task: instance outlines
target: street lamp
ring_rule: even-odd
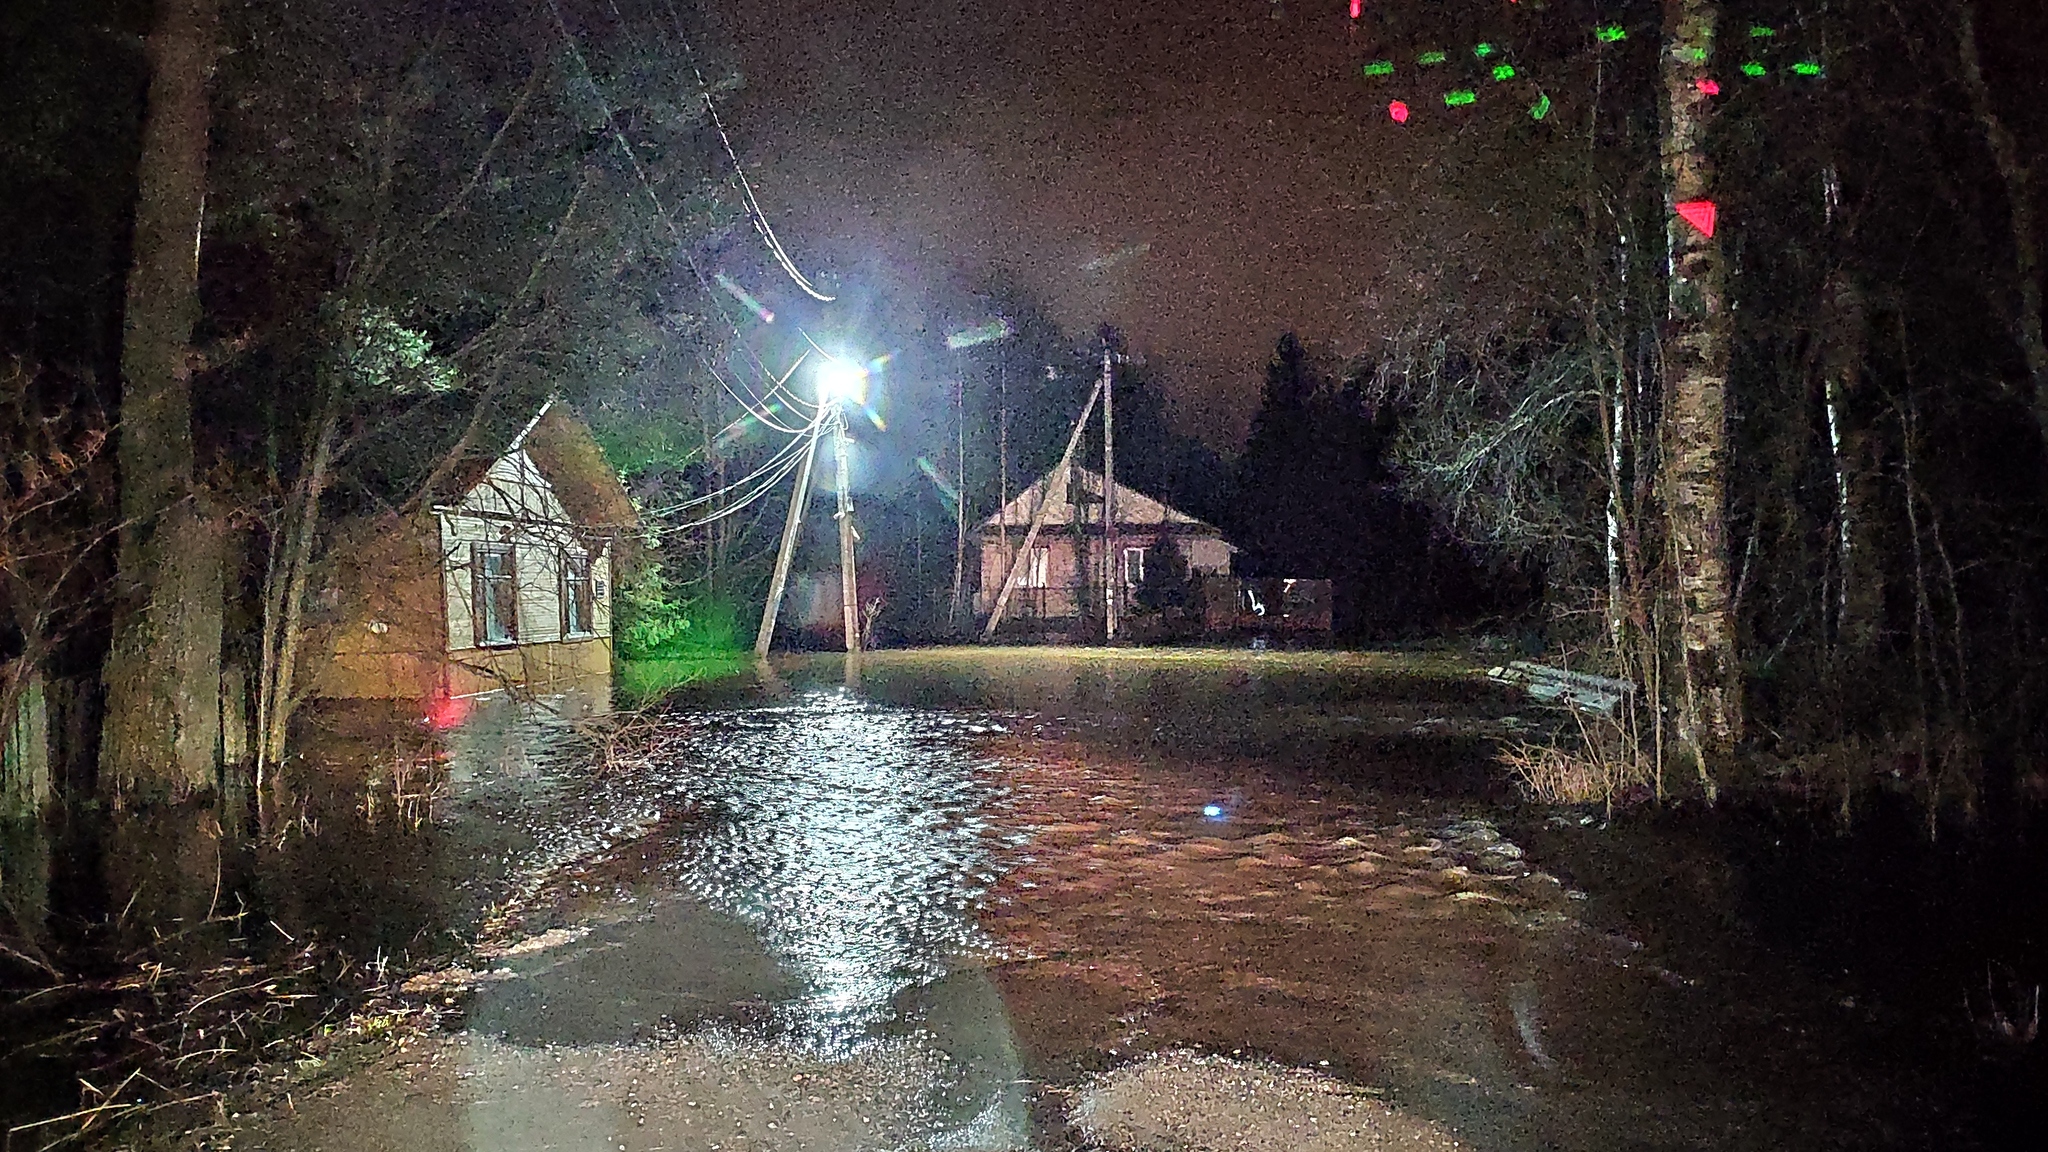
[[[821,402],[827,404],[860,404],[865,403],[869,374],[865,367],[833,356],[823,356],[813,374]]]
[[[854,551],[856,535],[850,493],[846,407],[865,404],[869,374],[867,367],[827,353],[821,357],[813,374],[821,405],[831,409],[826,418],[834,439],[841,576],[842,614],[846,651],[853,656],[860,651],[859,609]]]

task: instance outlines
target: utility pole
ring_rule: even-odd
[[[999,361],[999,526],[1003,550],[1007,553],[1009,542],[1007,527],[1007,516],[1000,511],[1007,509],[1008,502],[1007,407],[1007,365]]]
[[[949,609],[949,625],[955,621],[961,612],[963,600],[967,480],[965,470],[964,402],[964,373],[956,377],[956,517],[956,543],[952,593]]]
[[[806,447],[796,475],[776,562],[755,643],[756,658],[765,658],[770,652],[781,602],[785,592],[795,547],[799,537],[803,510],[808,498],[813,466],[822,424],[815,422],[810,430],[810,442]]]
[[[837,515],[839,531],[842,607],[846,652],[856,656],[861,650],[860,620],[854,550],[856,535],[849,489],[849,440],[843,411],[836,411],[832,417],[835,439],[837,494]]]
[[[1114,641],[1118,631],[1122,576],[1115,508],[1116,489],[1114,444],[1112,355],[1109,333],[1106,328],[1103,334],[1102,372],[1104,457],[1104,491],[1103,496],[1106,641]]]

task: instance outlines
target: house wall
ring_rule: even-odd
[[[310,622],[308,649],[326,654],[311,670],[314,695],[329,698],[356,699],[422,699],[432,694],[440,681],[444,641],[437,556],[430,544],[434,530],[431,514],[409,521],[381,520],[347,526],[328,546],[337,564],[323,599],[333,601],[330,608],[318,608]]]
[[[576,535],[563,508],[531,460],[520,450],[498,461],[459,506],[440,514],[440,546],[443,560],[447,650],[454,652],[483,648],[474,634],[472,545],[509,543],[514,549],[514,570],[518,589],[517,642],[522,645],[611,636],[611,558],[609,549],[593,548]],[[562,552],[572,549],[593,553],[593,626],[587,637],[562,635]]]
[[[331,655],[317,672],[315,693],[334,698],[424,699],[442,693],[461,697],[516,685],[546,692],[576,687],[608,695],[613,655],[611,635],[611,555],[601,542],[580,539],[546,481],[522,450],[493,463],[480,483],[458,504],[402,528],[387,524],[357,540],[337,542],[336,553],[348,556],[341,582],[348,590],[326,646]],[[473,544],[509,544],[513,550],[517,595],[517,642],[480,646],[473,628],[471,550]],[[592,627],[587,634],[562,635],[562,555],[566,548],[592,553]]]
[[[1020,617],[1065,618],[1077,615],[1077,606],[1084,602],[1089,611],[1100,612],[1102,559],[1105,539],[1092,533],[1077,546],[1072,530],[1042,531],[1037,546],[1048,549],[1047,589],[1030,589],[1020,585],[1006,614]],[[1180,548],[1192,571],[1204,577],[1229,573],[1231,547],[1217,535],[1139,530],[1119,534],[1118,551],[1131,547],[1160,548],[1168,539]],[[991,611],[1007,574],[1010,554],[1021,544],[1021,533],[1012,532],[1008,549],[999,536],[984,536],[982,548],[982,578],[975,609],[984,616]],[[1122,577],[1121,559],[1112,570]],[[1127,597],[1133,586],[1127,582],[1124,586]],[[1075,589],[1085,590],[1079,597]]]

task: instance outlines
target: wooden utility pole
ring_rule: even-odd
[[[861,649],[860,620],[855,562],[855,548],[856,534],[849,490],[849,440],[843,410],[832,415],[835,442],[837,493],[837,516],[839,532],[842,609],[846,652],[857,655]]]
[[[999,457],[999,528],[1003,548],[1007,552],[1009,541],[1007,526],[1007,516],[1001,513],[1008,506],[1007,401],[1007,366],[999,362],[999,419],[998,423]]]
[[[792,495],[781,539],[776,562],[755,643],[756,657],[765,658],[770,650],[800,531],[803,510],[808,500],[815,456],[824,418],[822,414],[809,430],[810,440],[806,447],[794,481]]]
[[[1103,397],[1104,475],[1103,511],[1104,573],[1106,640],[1114,641],[1118,631],[1122,576],[1119,551],[1115,505],[1116,480],[1115,476],[1112,351],[1107,331],[1103,340],[1101,389]]]
[[[1006,576],[983,632],[983,640],[993,638],[1026,566],[1018,563],[1020,557],[1028,557],[1039,536],[1051,507],[1065,498],[1069,482],[1072,459],[1102,389],[1100,382],[1092,391],[1073,429],[1060,462],[1050,475],[1047,488],[1034,514],[1033,519],[1019,548],[1009,554]]]
[[[967,482],[965,470],[964,395],[964,372],[956,380],[956,468],[955,479],[957,487],[955,496],[956,542],[952,592],[949,608],[949,625],[955,621],[961,612],[963,602]]]

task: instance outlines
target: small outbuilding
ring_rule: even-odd
[[[349,522],[336,531],[334,576],[313,607],[325,657],[314,670],[314,695],[326,698],[449,701],[503,691],[549,694],[574,692],[600,706],[609,700],[613,670],[612,601],[614,571],[633,538],[636,520],[632,503],[586,425],[551,400],[496,454],[457,468],[440,488],[447,496],[413,518],[388,516]]]

